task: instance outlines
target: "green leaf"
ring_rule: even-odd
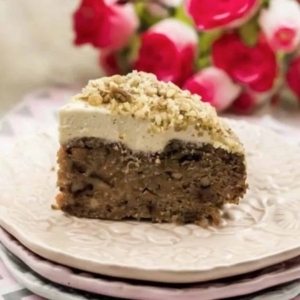
[[[271,0],[261,0],[261,5],[264,6],[268,6],[270,1]]]
[[[136,59],[138,57],[138,53],[140,46],[140,34],[136,33],[138,34],[133,35],[128,45],[117,52],[117,61],[120,68],[122,74],[127,74],[132,68],[133,63]]]
[[[214,41],[221,36],[222,32],[221,30],[216,30],[214,31],[204,32],[200,32],[198,33],[199,39],[199,55],[200,55],[196,63],[197,69],[202,69],[207,67],[211,65],[211,49]]]
[[[260,30],[259,27],[257,20],[257,16],[255,16],[248,22],[239,28],[239,30],[240,36],[245,44],[249,46],[254,46],[257,42]]]
[[[144,9],[144,4],[138,1],[135,3],[135,10],[137,14],[138,17],[140,18],[142,16]]]
[[[127,58],[130,63],[136,60],[138,56],[138,53],[140,48],[141,42],[140,35],[137,34],[132,37],[129,48],[128,56]]]
[[[127,58],[129,49],[130,48],[126,47],[117,52],[117,57],[116,55],[117,61],[117,63],[121,71],[121,74],[125,74],[128,73],[128,67],[129,69],[128,62]]]
[[[202,32],[199,33],[199,47],[200,55],[203,55],[208,54],[211,52],[211,48],[214,41],[221,36],[222,32],[223,31],[217,30],[214,31]]]
[[[195,27],[195,26],[192,19],[191,19],[185,11],[183,5],[179,5],[179,6],[175,8],[174,17],[175,18],[193,27]]]
[[[211,65],[211,60],[210,55],[206,55],[204,56],[200,56],[200,57],[197,62],[197,66],[196,64],[197,70],[201,69],[200,70],[205,68]]]
[[[143,31],[147,30],[147,29],[162,19],[152,15],[151,14],[147,9],[146,10],[145,3],[137,1],[135,4],[135,9],[140,20],[140,26],[139,30],[140,32]]]

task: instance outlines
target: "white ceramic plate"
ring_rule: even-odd
[[[122,300],[119,298],[115,298],[83,292],[70,288],[64,287],[58,284],[53,283],[40,277],[21,261],[2,246],[0,244],[0,257],[10,272],[19,283],[32,292],[49,300],[101,300]],[[290,300],[295,298],[300,292],[300,279],[289,284],[281,285],[265,291],[245,296],[241,296],[229,299],[233,300]],[[135,299],[146,300],[153,300],[145,294]],[[186,296],[182,296],[180,300],[187,300]]]
[[[41,133],[19,140],[9,156],[0,158],[0,225],[14,236],[30,250],[50,260],[83,270],[118,277],[167,282],[199,282],[249,272],[300,255],[300,152],[298,148],[284,142],[283,138],[269,130],[242,122],[231,122],[232,127],[240,137],[246,147],[250,188],[246,196],[238,206],[230,205],[223,209],[223,221],[220,227],[203,229],[195,225],[180,226],[173,224],[156,224],[132,222],[116,222],[80,219],[64,215],[63,212],[51,210],[50,206],[57,192],[55,188],[56,174],[53,170],[58,147],[56,134],[49,133]]]
[[[300,278],[300,256],[287,261],[258,271],[232,278],[199,284],[192,284],[181,286],[161,285],[154,285],[146,282],[132,281],[122,281],[119,279],[111,279],[94,274],[86,273],[50,262],[38,256],[23,246],[14,238],[2,229],[0,229],[0,240],[7,250],[17,257],[23,262],[32,270],[43,277],[55,283],[72,288],[88,292],[116,297],[120,297],[128,299],[159,300],[163,299],[166,300],[199,300],[208,300],[219,299],[221,294],[223,298],[230,298],[249,294],[295,280]]]

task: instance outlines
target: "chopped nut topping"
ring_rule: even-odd
[[[99,106],[103,101],[102,97],[98,94],[91,94],[88,98],[88,103],[91,105],[95,106]]]
[[[155,164],[157,165],[161,164],[161,160],[158,158],[155,159]]]
[[[55,204],[51,204],[51,209],[54,210],[59,210],[60,209],[58,205]]]
[[[118,102],[130,102],[131,98],[131,94],[124,90],[123,90],[117,86],[116,86],[112,88],[111,89],[111,97],[115,98]]]
[[[149,132],[152,134],[158,134],[171,128],[177,131],[184,131],[191,125],[198,132],[198,136],[203,136],[206,132],[215,140],[227,146],[234,151],[243,151],[243,148],[239,141],[222,119],[218,118],[216,111],[210,104],[201,101],[199,95],[193,95],[188,91],[182,90],[174,84],[170,82],[161,82],[152,74],[134,71],[125,76],[117,75],[111,76],[89,81],[88,85],[83,89],[81,94],[75,96],[75,101],[84,101],[94,106],[102,106],[110,110],[113,114],[128,115],[138,119],[146,119],[150,121]]]

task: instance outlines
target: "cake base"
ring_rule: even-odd
[[[200,147],[192,143],[186,143],[175,140],[171,141],[161,153],[155,153],[133,152],[122,143],[110,143],[104,140],[95,138],[84,138],[71,141],[69,145],[61,147],[58,153],[58,161],[60,168],[58,174],[58,186],[61,192],[57,197],[57,205],[66,213],[79,217],[115,220],[127,219],[148,220],[155,222],[176,222],[185,223],[210,222],[217,224],[220,216],[219,209],[226,203],[237,203],[247,189],[246,178],[246,169],[243,155],[226,151],[207,144]]]

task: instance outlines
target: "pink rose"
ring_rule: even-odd
[[[117,5],[114,1],[102,0],[82,0],[81,4],[74,14],[74,28],[76,35],[75,40],[75,44],[78,45],[89,43],[96,47],[116,50],[121,48],[128,43],[129,40],[139,25],[139,21],[132,4]]]
[[[259,19],[259,23],[265,35],[268,42],[275,51],[280,51],[291,52],[296,49],[300,42],[300,4],[293,0],[271,0],[270,3],[269,8],[262,10]]]
[[[153,1],[146,1],[146,7],[149,12],[153,15],[159,17],[166,17],[168,14],[168,8],[174,8],[180,5],[184,1],[182,0],[159,0],[159,4],[160,3],[159,5],[157,0],[157,2]]]
[[[233,103],[231,107],[234,112],[239,114],[243,114],[246,115],[251,114],[260,106],[267,101],[272,96],[268,93],[256,93],[250,90],[244,90],[239,96]]]
[[[289,66],[286,76],[286,80],[287,84],[289,87],[294,93],[300,102],[300,55],[292,61]]]
[[[107,76],[111,76],[113,75],[122,73],[118,63],[117,53],[113,51],[107,50],[103,50],[100,52],[99,59],[99,63],[101,68]]]
[[[182,85],[185,80],[192,74],[194,61],[196,57],[198,40],[196,32],[192,28],[180,21],[175,19],[166,19],[159,22],[142,34],[141,41],[141,45],[138,56],[134,66],[137,70],[155,74],[159,80],[170,81],[174,82],[175,84]]]
[[[275,54],[266,43],[258,42],[255,46],[251,47],[244,44],[236,33],[230,33],[224,35],[214,42],[212,49],[212,57],[215,66],[224,70],[236,81],[247,86],[254,91],[259,92],[264,92],[270,90],[273,86],[278,72],[278,68]]]
[[[188,90],[192,93],[200,95],[202,97],[202,101],[210,103],[213,106],[219,111],[221,111],[229,107],[236,98],[237,98],[241,91],[241,87],[233,82],[226,72],[220,69],[213,67],[209,67],[199,72],[189,79],[187,81],[184,85],[183,88]]]
[[[220,28],[237,27],[244,23],[252,17],[258,9],[260,4],[260,0],[193,0],[185,0],[185,6],[188,13],[192,18],[194,22],[198,29],[203,31],[215,29]]]

